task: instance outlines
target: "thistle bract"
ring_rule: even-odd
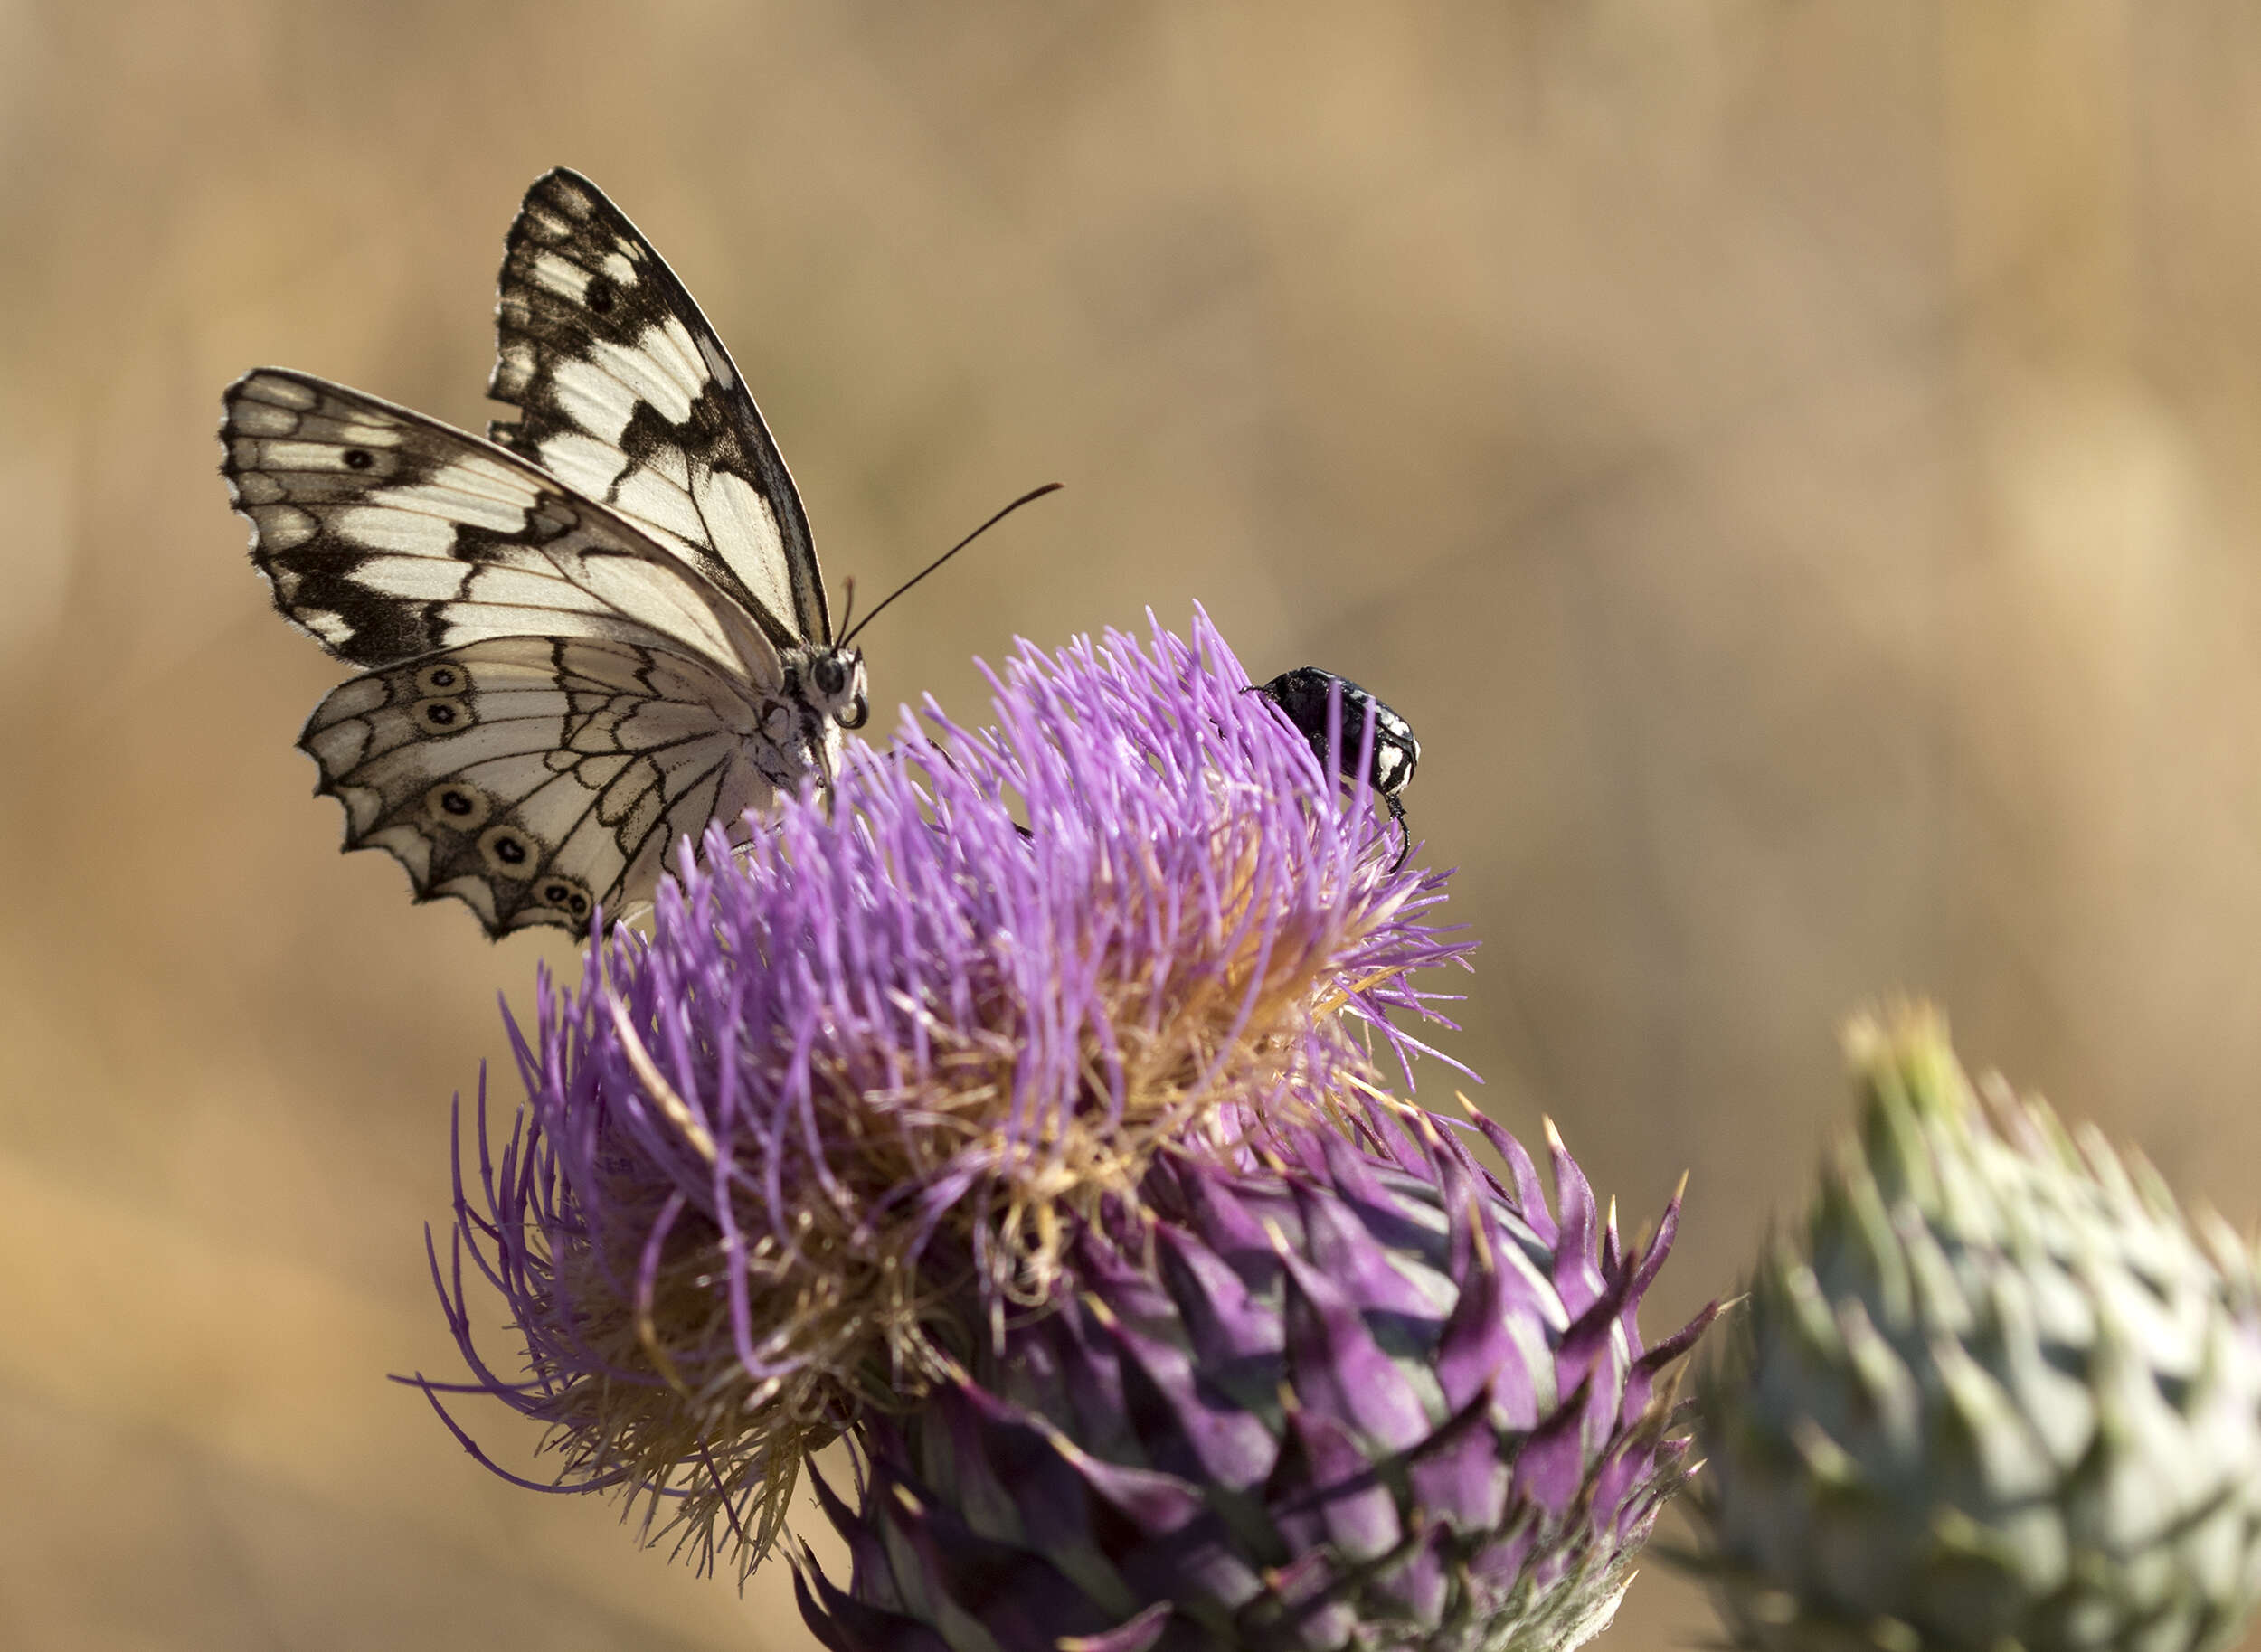
[[[1992,1086],[1983,1108],[1934,1018],[1911,1012],[1890,1026],[1859,1023],[1849,1039],[1863,1101],[1859,1132],[1831,1165],[1802,1243],[1783,1243],[1759,1266],[1732,1355],[1702,1383],[1700,1437],[1709,1466],[1695,1497],[1704,1555],[1741,1645],[1793,1652],[1835,1648],[2190,1651],[2228,1644],[2261,1584],[2261,1333],[2250,1252],[2215,1219],[2187,1217],[2147,1165],[2118,1156],[2092,1129],[2069,1135],[2046,1107]]]
[[[711,834],[705,864],[661,888],[648,939],[624,930],[593,947],[578,991],[543,990],[518,1055],[528,1098],[506,1139],[459,1184],[456,1261],[442,1292],[478,1385],[551,1426],[568,1488],[619,1487],[665,1496],[701,1543],[728,1521],[748,1564],[768,1541],[803,1450],[838,1430],[867,1395],[899,1401],[932,1377],[936,1316],[993,1316],[1051,1298],[1067,1236],[1109,1196],[1131,1190],[1165,1144],[1244,1156],[1273,1128],[1372,1089],[1376,1041],[1416,1050],[1386,1012],[1431,1010],[1408,972],[1464,951],[1422,921],[1443,891],[1440,873],[1389,871],[1385,835],[1362,793],[1346,793],[1197,616],[1191,645],[1157,628],[1148,645],[1118,634],[1048,656],[1026,648],[997,677],[994,728],[960,729],[932,703],[882,751],[851,744],[831,792],[792,800],[736,853]],[[497,1372],[472,1346],[464,1256],[499,1289],[524,1351],[524,1374]],[[752,1496],[758,1518],[748,1532],[735,1508]]]
[[[839,1588],[803,1556],[803,1615],[833,1652],[1033,1652],[1067,1647],[1112,1652],[1285,1652],[1291,1648],[1553,1648],[1576,1646],[1609,1620],[1656,1511],[1683,1473],[1668,1371],[1711,1316],[1644,1351],[1635,1313],[1671,1241],[1677,1198],[1651,1241],[1628,1252],[1557,1142],[1556,1217],[1522,1149],[1498,1134],[1518,1186],[1502,1188],[1432,1127],[1417,1140],[1379,1119],[1365,1152],[1322,1128],[1280,1145],[1292,1160],[1244,1170],[1169,1155],[1149,1173],[1140,1207],[1119,1206],[1071,1252],[1074,1292],[1057,1312],[1013,1331],[908,1416],[864,1419],[865,1480],[856,1505],[819,1486],[852,1554],[853,1576]]]

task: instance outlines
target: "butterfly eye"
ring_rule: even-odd
[[[432,697],[453,695],[467,685],[467,674],[461,666],[445,662],[426,666],[417,673],[415,682],[418,694],[422,696]]]
[[[534,843],[525,833],[509,825],[498,825],[487,829],[478,841],[479,852],[488,869],[500,877],[514,880],[525,878],[533,871],[536,856]]]
[[[432,787],[423,800],[426,817],[435,824],[460,831],[475,830],[485,824],[492,811],[492,803],[483,793],[461,781],[447,781]]]
[[[417,723],[428,732],[438,734],[452,732],[471,725],[473,719],[468,703],[459,698],[425,698],[416,703],[411,713]]]

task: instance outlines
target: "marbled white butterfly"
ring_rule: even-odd
[[[1394,871],[1402,866],[1410,848],[1409,828],[1400,794],[1413,778],[1420,755],[1419,743],[1406,720],[1356,683],[1314,666],[1287,671],[1251,690],[1272,701],[1310,743],[1320,760],[1352,780],[1363,778],[1382,798],[1400,833],[1400,852]],[[1339,684],[1340,752],[1331,759],[1328,747],[1329,696]],[[1374,727],[1367,772],[1361,778],[1357,769],[1369,715]]]
[[[805,514],[784,464],[729,355],[682,285],[632,223],[588,180],[561,168],[533,184],[509,232],[499,286],[498,357],[489,392],[519,416],[493,423],[487,441],[345,387],[290,371],[255,370],[225,392],[222,472],[279,610],[343,660],[365,669],[320,703],[299,740],[346,814],[345,848],[384,848],[406,867],[420,900],[449,895],[470,905],[492,937],[539,923],[584,929],[600,903],[610,914],[649,896],[671,846],[718,820],[743,840],[743,817],[812,775],[829,782],[842,736],[866,718],[866,671],[851,637],[835,641]]]

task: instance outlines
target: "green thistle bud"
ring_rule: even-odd
[[[2068,1133],[2047,1107],[1990,1080],[1982,1105],[1933,1014],[1914,1011],[1851,1027],[1847,1046],[1862,1101],[1859,1129],[1830,1163],[1801,1244],[1779,1242],[1757,1267],[1737,1336],[1699,1386],[1699,1440],[1709,1465],[1689,1503],[1704,1542],[1696,1563],[1710,1574],[1739,1645],[1775,1652],[1859,1648],[2044,1652],[2063,1648],[2190,1652],[2228,1645],[2261,1590],[2261,1333],[2252,1252],[2209,1213],[2184,1213],[2148,1164],[2115,1154],[2092,1128]]]

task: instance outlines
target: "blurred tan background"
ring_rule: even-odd
[[[832,577],[882,590],[1018,490],[1067,482],[869,632],[877,698],[981,705],[969,657],[1206,602],[1254,671],[1318,661],[1378,689],[1420,730],[1426,762],[1407,799],[1483,949],[1456,1052],[1489,1075],[1485,1102],[1520,1132],[1548,1110],[1633,1226],[1692,1168],[1689,1220],[1651,1325],[1727,1289],[1771,1213],[1793,1204],[1841,1103],[1833,1025],[1865,996],[1919,986],[1950,1006],[1964,1050],[2142,1144],[2180,1185],[2253,1220],[2261,977],[2261,17],[2249,5],[2100,0],[1207,5],[1060,4],[0,5],[0,1646],[11,1648],[787,1648],[804,1645],[780,1566],[741,1596],[638,1550],[602,1504],[519,1493],[480,1473],[388,1371],[449,1368],[419,1230],[445,1213],[448,1098],[503,1052],[496,994],[524,1002],[547,941],[490,947],[456,908],[412,909],[390,859],[335,854],[339,821],[291,741],[339,669],[271,615],[215,476],[217,392],[255,363],[305,367],[480,429],[499,241],[524,185],[559,162],[591,172],[653,235],[728,339],[798,472]],[[1652,1566],[1606,1646],[1667,1647],[1708,1626],[1700,1596]]]

